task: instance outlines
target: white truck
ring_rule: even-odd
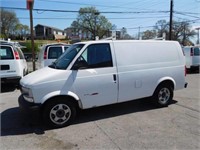
[[[184,48],[183,46],[184,55],[185,53],[186,64],[186,68],[191,71],[194,71],[199,70],[200,64],[200,46],[185,46]]]
[[[24,57],[24,55],[20,47],[14,42],[4,41],[0,41],[0,79],[1,83],[11,83],[17,85],[19,84],[20,79],[24,77],[28,72],[28,68],[27,63]]]
[[[76,115],[77,109],[86,109],[111,104],[117,103],[148,97],[161,107],[167,106],[173,98],[173,91],[187,87],[187,83],[185,81],[185,60],[182,49],[178,42],[172,41],[146,41],[122,40],[116,41],[108,40],[106,41],[95,41],[81,42],[73,45],[60,57],[51,65],[42,69],[36,71],[26,76],[20,81],[22,93],[18,100],[20,107],[30,109],[40,110],[46,123],[55,127],[62,127],[70,124]]]
[[[61,43],[50,43],[52,44],[42,45],[44,46],[40,47],[40,51],[38,55],[38,60],[39,68],[42,68],[48,66],[62,55],[66,50],[66,49],[70,47],[70,45],[69,44]]]

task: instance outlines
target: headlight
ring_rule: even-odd
[[[22,87],[21,90],[23,96],[25,100],[29,102],[33,102],[33,95],[31,89],[24,87]]]

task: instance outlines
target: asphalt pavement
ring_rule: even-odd
[[[188,88],[181,90],[175,92],[173,102],[168,107],[162,108],[156,108],[153,104],[149,103],[149,99],[142,99],[119,104],[112,105],[80,111],[74,123],[70,126],[58,129],[54,129],[46,127],[39,116],[33,113],[25,113],[20,111],[18,105],[17,100],[20,94],[20,91],[11,85],[2,85],[1,89],[0,98],[1,124],[1,132],[0,143],[1,150],[14,149],[32,149],[37,150],[50,149],[92,149],[90,150],[101,149],[140,150],[152,149],[159,150],[163,149],[166,150],[200,150],[200,75],[196,73],[187,75],[186,79],[188,83]]]

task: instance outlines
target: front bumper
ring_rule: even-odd
[[[29,102],[24,99],[23,95],[20,95],[18,99],[18,102],[19,106],[22,110],[29,111],[40,111],[41,109],[42,104],[41,106],[41,104]]]

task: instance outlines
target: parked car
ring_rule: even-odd
[[[95,41],[81,42],[73,45],[60,57],[50,66],[36,71],[23,78],[20,82],[22,89],[22,94],[19,98],[19,103],[20,107],[28,109],[38,109],[43,117],[46,123],[52,126],[58,127],[62,127],[67,125],[75,118],[77,109],[86,109],[100,106],[128,101],[146,97],[152,97],[152,99],[159,107],[167,106],[173,98],[173,94],[174,90],[178,90],[188,86],[185,80],[186,71],[185,70],[185,60],[182,49],[178,42],[172,41],[142,41],[124,40],[114,41],[110,40],[108,41]]]
[[[0,73],[1,83],[13,83],[18,84],[20,79],[25,76],[28,72],[27,62],[26,61],[24,57],[23,53],[20,48],[21,47],[16,46],[16,45],[9,42],[3,41],[5,42],[0,42],[0,68],[1,66]]]
[[[186,68],[189,70],[194,71],[199,70],[200,64],[200,46],[185,46],[184,48],[183,46],[183,50],[185,54],[186,64]]]
[[[43,67],[51,65],[52,63],[53,62],[61,56],[70,45],[69,44],[57,43],[55,44],[50,44],[42,46],[41,48],[38,56],[39,68],[43,68]]]

